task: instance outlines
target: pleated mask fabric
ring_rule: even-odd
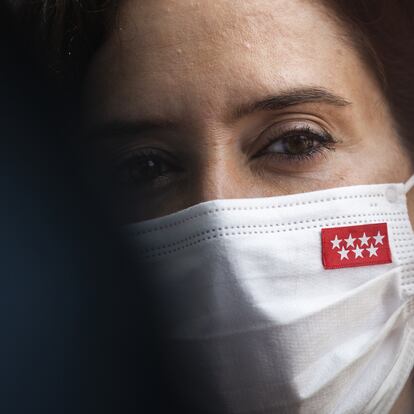
[[[284,196],[206,201],[169,215],[127,225],[122,229],[139,261],[144,262],[149,270],[149,282],[157,295],[157,305],[165,318],[164,345],[178,365],[175,383],[184,397],[191,401],[195,411],[219,414],[352,414],[388,413],[402,389],[414,365],[413,313],[414,309],[414,236],[407,210],[406,194],[414,182],[413,177],[405,183],[350,186]]]

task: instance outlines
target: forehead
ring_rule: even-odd
[[[85,106],[90,117],[129,117],[137,114],[157,116],[180,117],[191,109],[203,108],[205,112],[218,112],[232,102],[256,95],[261,96],[291,87],[306,86],[321,86],[344,93],[344,87],[352,87],[352,68],[359,65],[358,59],[344,42],[340,41],[341,30],[318,1],[288,0],[199,0],[153,0],[149,2],[137,0],[122,1],[116,23],[108,39],[92,62],[86,82],[86,97],[93,95],[94,104]]]

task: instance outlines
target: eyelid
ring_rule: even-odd
[[[261,138],[262,136],[269,141],[274,141],[277,136],[281,137],[289,133],[292,133],[296,131],[308,131],[315,134],[327,136],[330,136],[330,133],[324,128],[320,126],[314,122],[306,120],[290,120],[286,122],[280,122],[273,124],[263,132],[262,131]],[[268,138],[269,133],[272,137]]]

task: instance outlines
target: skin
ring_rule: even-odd
[[[411,160],[396,131],[391,113],[373,73],[344,35],[346,31],[319,2],[295,0],[202,0],[156,0],[149,2],[130,0],[122,3],[114,29],[91,63],[85,83],[84,107],[86,140],[99,149],[99,160],[108,172],[114,164],[120,165],[110,180],[102,179],[112,202],[117,222],[126,223],[157,217],[212,199],[275,196],[350,185],[406,181],[413,171]],[[319,145],[315,137],[328,133],[335,142],[301,159],[286,156],[286,149],[292,150],[293,135],[303,142],[304,136],[313,151]],[[412,413],[408,384],[397,404]],[[248,113],[247,106],[266,99],[267,106]],[[414,215],[413,196],[409,193],[410,215]],[[285,133],[290,133],[290,139],[281,140]],[[148,155],[142,162],[142,151]],[[405,412],[397,406],[398,414]]]

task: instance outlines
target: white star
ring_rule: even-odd
[[[340,244],[342,241],[342,239],[338,239],[338,236],[336,235],[334,240],[331,240],[332,245],[332,249],[338,248],[338,249],[340,248]]]
[[[360,257],[363,258],[363,254],[361,253],[366,249],[362,249],[357,246],[354,250],[352,250],[355,255],[355,259],[356,258]]]
[[[382,241],[385,236],[383,234],[382,236],[379,230],[377,234],[377,235],[372,237],[376,240],[375,241],[376,246],[378,244],[383,244],[383,241]]]
[[[346,248],[347,247],[350,247],[351,246],[352,248],[355,240],[355,238],[352,238],[352,234],[349,234],[349,235],[348,239],[345,239],[345,240],[347,244]]]
[[[361,241],[361,242],[360,246],[363,247],[361,246],[367,245],[367,246],[369,245],[368,240],[372,237],[367,237],[365,231],[363,235],[363,236],[358,239]]]
[[[345,257],[345,259],[349,259],[348,256],[349,251],[347,250],[343,247],[342,248],[342,249],[338,251],[338,255],[339,254],[341,255],[341,259],[342,261]]]
[[[378,256],[377,253],[378,248],[376,246],[375,248],[373,244],[371,244],[369,248],[365,249],[368,251],[369,251],[370,255],[369,257],[376,256]]]

